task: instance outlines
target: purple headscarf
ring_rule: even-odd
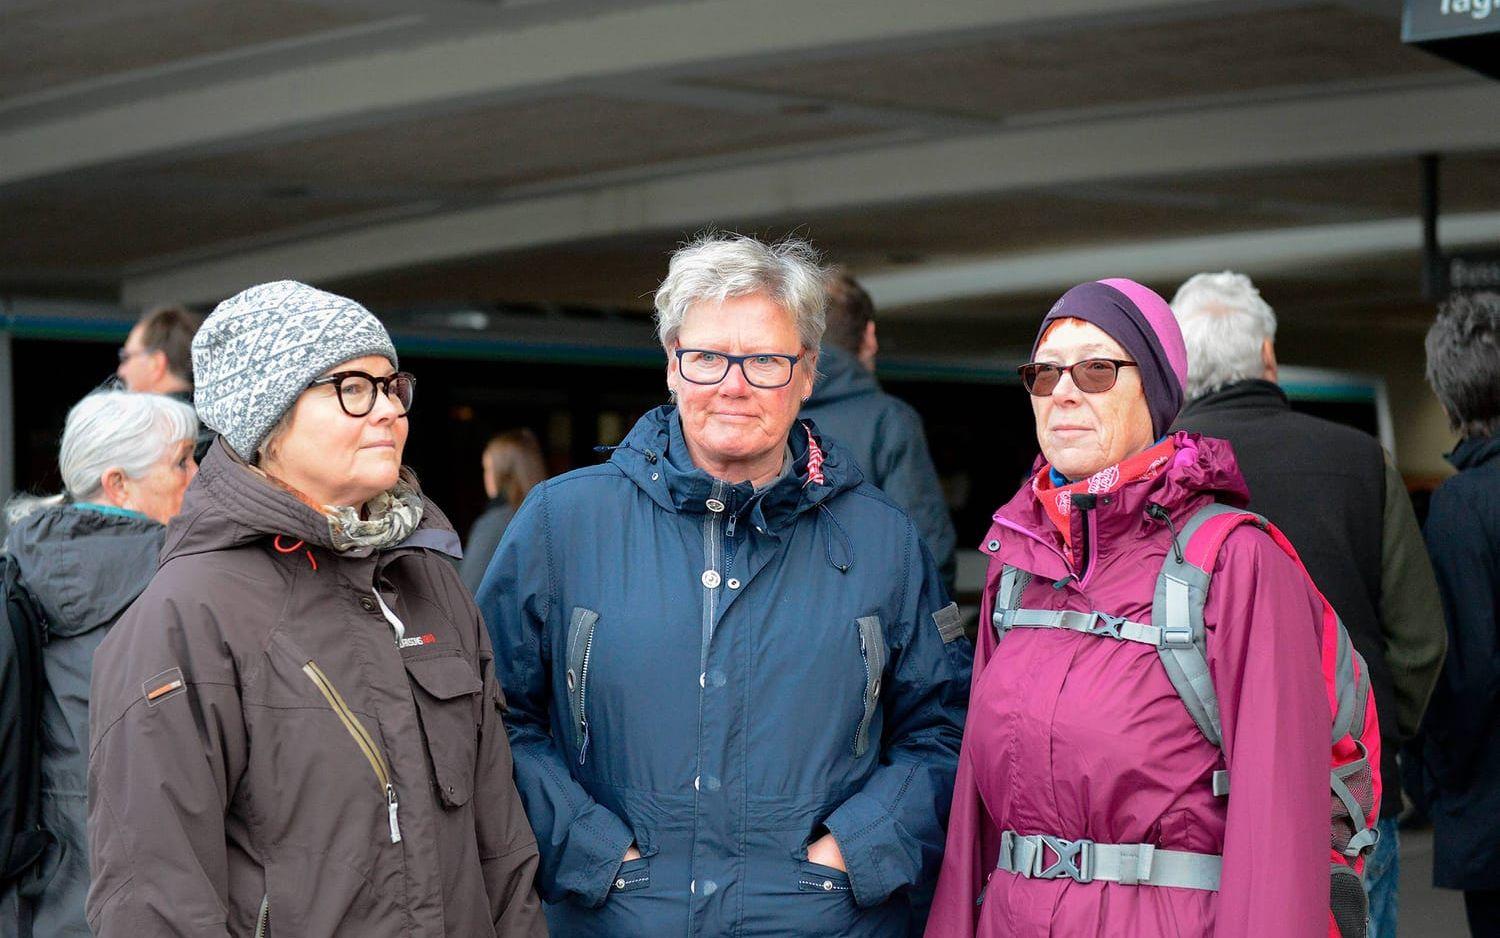
[[[1074,318],[1093,324],[1119,343],[1138,365],[1155,435],[1158,439],[1165,435],[1183,406],[1187,373],[1187,358],[1184,339],[1169,305],[1155,292],[1131,279],[1115,278],[1084,283],[1067,291],[1044,317],[1032,348],[1033,357],[1051,323],[1057,319]]]

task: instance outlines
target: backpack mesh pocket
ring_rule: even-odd
[[[1374,796],[1372,770],[1367,758],[1363,756],[1333,770],[1330,800],[1332,846],[1336,850],[1347,855],[1350,842],[1355,835],[1367,828],[1367,820],[1374,811]],[[1357,816],[1351,812],[1351,807],[1340,790],[1340,782],[1359,810]]]
[[[1340,938],[1366,938],[1368,931],[1368,909],[1367,898],[1360,875],[1351,868],[1342,864],[1331,864],[1330,895],[1330,907]]]

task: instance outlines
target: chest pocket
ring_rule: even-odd
[[[480,713],[477,696],[484,687],[473,666],[463,658],[452,654],[432,657],[406,659],[405,664],[411,683],[424,738],[440,799],[447,807],[457,807],[467,803],[471,797],[476,763]]]

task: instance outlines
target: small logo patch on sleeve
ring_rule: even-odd
[[[942,641],[946,644],[964,636],[962,617],[957,603],[951,602],[947,605],[931,614]]]
[[[185,686],[182,674],[179,668],[173,667],[143,682],[142,687],[143,695],[148,705],[154,707],[161,701],[183,691]]]

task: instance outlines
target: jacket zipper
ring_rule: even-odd
[[[710,512],[705,515],[705,574],[711,570],[717,575],[720,564],[720,543],[722,532],[721,512]],[[705,582],[703,586],[704,596],[700,664],[700,671],[706,669],[716,613],[718,591],[717,586],[711,587]],[[711,492],[712,499],[722,502],[724,494],[724,482],[715,479]]]
[[[384,793],[386,800],[391,843],[399,843],[401,839],[398,823],[398,804],[395,791],[384,758],[375,742],[363,725],[356,718],[341,695],[318,665],[310,660],[304,665],[303,670],[318,688],[368,761]]]
[[[590,628],[586,643],[580,668],[579,685],[579,697],[580,721],[582,728],[582,737],[579,754],[579,766],[585,763],[590,737],[590,731],[587,717],[586,696],[591,655],[595,634],[595,628]]]
[[[258,915],[254,938],[264,938],[268,935],[269,917],[269,896],[267,893],[263,898]]]

